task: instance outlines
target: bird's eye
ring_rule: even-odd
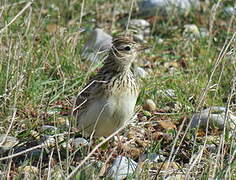
[[[130,51],[131,49],[131,47],[129,46],[125,46],[124,49],[126,51]]]

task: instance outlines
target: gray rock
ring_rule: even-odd
[[[133,35],[135,41],[140,42],[147,42],[144,39],[145,36],[149,36],[150,34],[150,23],[147,21],[143,19],[132,19],[131,21],[130,19],[129,28],[131,29],[135,32],[134,37]]]
[[[145,42],[144,37],[144,35],[142,34],[134,34],[133,37],[136,42]]]
[[[45,145],[43,146],[47,148],[51,147],[55,147],[57,142],[59,146],[60,144],[62,147],[65,140],[65,138],[63,134],[60,135],[57,135],[56,137],[52,135],[44,135],[42,141],[41,140],[41,145]]]
[[[224,13],[230,16],[236,15],[236,8],[235,8],[231,6],[227,7],[225,7],[223,11],[224,11]]]
[[[111,167],[108,171],[108,172],[107,176],[113,179],[117,180],[121,180],[127,178],[128,176],[133,174],[137,166],[137,163],[131,159],[124,156],[118,156],[113,163]]]
[[[216,153],[218,149],[217,148],[216,144],[206,144],[206,148],[209,152],[214,153]]]
[[[1,134],[0,137],[0,154],[5,152],[9,150],[15,146],[15,145],[19,143],[19,140],[17,138],[10,136],[6,136],[5,134]]]
[[[158,44],[163,44],[164,40],[162,38],[158,38],[157,41]]]
[[[136,75],[137,73],[137,76],[141,78],[145,78],[148,77],[148,73],[141,67],[135,67],[134,69]]]
[[[96,28],[90,35],[90,37],[87,43],[86,44],[84,49],[82,53],[82,56],[87,59],[93,62],[103,58],[104,54],[105,51],[109,50],[112,45],[112,36],[111,36],[105,32],[101,29],[100,28]]]
[[[139,162],[143,162],[147,160],[147,161],[154,162],[164,161],[165,159],[166,158],[162,155],[161,155],[154,153],[150,153],[148,154],[144,154],[140,155],[139,160]]]
[[[180,12],[187,14],[192,8],[197,9],[201,8],[200,7],[200,1],[198,0],[143,0],[138,3],[139,7],[141,13],[147,15],[154,15],[158,12],[159,12],[163,14],[167,14],[166,13],[171,15],[171,14],[174,10],[178,10]]]
[[[200,33],[198,27],[194,24],[186,24],[185,26],[184,24],[184,29],[183,36],[189,36],[194,38],[197,37],[197,38],[200,37]]]
[[[75,149],[85,146],[89,145],[89,143],[86,139],[82,138],[74,138],[76,139],[71,139],[71,144]]]
[[[204,38],[209,36],[209,31],[205,28],[199,28],[200,34],[201,37]]]
[[[129,21],[131,22],[130,23],[129,26],[133,28],[145,29],[150,27],[150,23],[147,21],[143,19],[133,19]]]
[[[64,148],[65,149],[69,150],[69,151],[73,150],[72,145],[71,145],[69,141],[69,143],[65,141],[61,143],[60,142],[60,146]]]
[[[54,137],[45,135],[44,138],[45,138],[44,142],[43,140],[41,144],[45,146],[43,147],[49,148],[50,147],[54,147],[56,144],[56,139]]]
[[[236,125],[236,117],[230,110],[228,113],[228,117],[225,116],[226,110],[226,108],[224,107],[220,107],[214,106],[216,107],[210,107],[206,109],[201,111],[202,112],[197,113],[192,116],[191,121],[190,127],[193,128],[197,128],[199,123],[199,127],[203,128],[206,128],[208,120],[209,118],[209,126],[214,128],[215,127],[222,129],[226,126],[226,128],[233,129],[235,129]]]
[[[48,125],[43,125],[41,128],[43,132],[47,134],[47,133],[51,133],[50,134],[52,133],[55,134],[58,130],[58,128],[54,126]]]

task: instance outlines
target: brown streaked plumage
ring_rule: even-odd
[[[113,40],[113,44],[109,52],[108,56],[105,60],[104,64],[97,74],[92,78],[91,78],[81,94],[78,95],[76,102],[76,106],[73,113],[77,120],[78,126],[80,130],[85,134],[83,135],[90,136],[94,132],[94,136],[108,136],[131,119],[133,115],[136,102],[139,92],[139,88],[138,81],[131,70],[131,65],[133,61],[134,61],[141,46],[128,37],[118,37]]]

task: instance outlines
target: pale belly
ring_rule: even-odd
[[[108,99],[97,99],[94,103],[90,104],[90,107],[89,107],[87,112],[82,113],[78,119],[78,125],[80,130],[84,131],[85,135],[91,135],[93,131],[95,132],[94,136],[108,136],[118,129],[118,128],[122,126],[128,121],[131,119],[134,113],[134,108],[136,103],[137,97],[135,96],[127,96],[123,95],[115,98],[111,97]]]

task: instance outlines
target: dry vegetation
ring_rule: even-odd
[[[133,3],[132,14],[130,10],[131,2],[121,0],[111,1],[102,1],[89,0],[85,1],[67,0],[24,1],[8,0],[0,2],[0,133],[10,135],[19,139],[19,143],[14,149],[0,154],[0,177],[8,179],[34,179],[64,179],[70,177],[75,171],[76,179],[91,179],[106,178],[106,171],[117,155],[123,155],[131,158],[137,162],[141,154],[148,154],[155,153],[163,156],[163,159],[156,163],[140,162],[137,170],[131,178],[144,179],[154,179],[168,177],[184,179],[236,179],[236,164],[235,160],[236,148],[235,130],[230,131],[225,128],[221,130],[210,127],[206,130],[189,128],[189,122],[193,113],[205,108],[213,106],[224,106],[236,112],[236,98],[235,94],[236,74],[235,34],[236,24],[234,15],[229,16],[222,11],[222,7],[230,5],[234,6],[234,1],[221,1],[222,6],[213,6],[214,2],[201,1],[202,5],[201,10],[190,11],[188,15],[174,14],[168,17],[158,15],[144,18],[151,23],[151,34],[146,39],[150,49],[141,55],[138,65],[144,68],[149,74],[148,78],[142,79],[142,88],[138,102],[136,122],[119,132],[119,139],[97,139],[89,146],[76,148],[71,146],[70,139],[81,136],[76,129],[74,119],[69,116],[74,97],[80,92],[88,76],[94,73],[97,66],[81,57],[84,45],[90,32],[96,27],[102,28],[108,33],[114,35],[126,30],[125,25],[129,17],[139,19],[136,1]],[[193,39],[187,35],[183,35],[184,24],[195,24],[199,27],[204,27],[209,32],[207,36]],[[146,99],[152,99],[157,107],[153,110],[145,109],[145,103]],[[51,125],[58,128],[54,131],[46,131],[41,129],[42,125]],[[45,137],[55,137],[53,142],[45,146]],[[169,96],[161,92],[171,88],[175,95]],[[163,43],[158,43],[159,38],[163,39]],[[69,123],[71,127],[64,126]],[[62,133],[64,138],[60,139]]]

